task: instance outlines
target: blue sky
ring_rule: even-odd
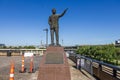
[[[51,14],[51,10],[52,8],[56,8],[57,12],[57,14],[61,14],[64,10],[64,9],[68,8],[68,10],[66,14],[59,20],[60,32],[60,41],[61,45],[63,39],[63,45],[71,45],[98,44],[108,44],[113,42],[118,39],[120,39],[120,0],[0,0],[0,43],[3,43],[7,45],[40,45],[41,41],[45,44],[46,36],[45,31],[42,30],[46,28],[50,29],[49,28],[48,22],[48,18]],[[49,33],[49,44],[50,42],[50,31]]]

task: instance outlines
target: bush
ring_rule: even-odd
[[[80,46],[77,51],[77,53],[85,56],[90,57],[94,59],[100,60],[106,62],[116,64],[114,63],[118,62],[118,60],[120,56],[120,48],[118,49],[119,48],[114,48],[116,47],[112,44],[108,44],[110,45],[103,45],[89,46]]]

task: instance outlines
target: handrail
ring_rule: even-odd
[[[104,78],[105,78],[100,76],[100,75],[102,75],[106,73],[106,74],[109,74],[109,76],[108,75],[105,76],[108,77],[108,78],[111,77],[112,79],[109,80],[113,80],[114,79],[114,80],[119,80],[120,79],[120,75],[119,74],[120,73],[120,67],[116,66],[115,65],[109,64],[102,61],[99,61],[85,56],[82,56],[80,54],[73,54],[69,56],[71,57],[71,59],[73,59],[73,61],[76,61],[75,63],[77,63],[77,60],[79,60],[79,59],[84,59],[90,61],[90,62],[93,62],[91,63],[92,64],[92,68],[94,68],[94,69],[91,69],[93,73],[95,69],[96,70],[94,67],[93,63],[97,63],[98,64],[98,67],[97,67],[97,72],[95,71],[96,72],[96,74],[94,74],[95,76],[102,80]],[[108,73],[102,70],[102,68],[105,68],[106,67],[107,68],[108,67],[108,70],[109,70],[109,68],[111,69],[112,72],[109,73],[109,72]],[[104,66],[106,66],[104,67]],[[101,73],[101,72],[103,72]],[[102,73],[104,73],[102,74]],[[110,74],[112,74],[110,75]],[[77,66],[77,65],[76,65]],[[78,68],[79,69],[79,68]],[[114,78],[115,78],[115,79]]]
[[[78,54],[77,55],[76,59],[77,58],[83,58],[88,60],[92,60],[92,62],[95,62],[100,64],[101,65],[107,66],[116,70],[119,70],[120,72],[120,67],[110,64],[106,63],[105,62],[96,60],[88,57],[82,56]]]

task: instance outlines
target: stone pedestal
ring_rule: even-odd
[[[66,55],[64,51],[64,48],[62,47],[57,47],[51,46],[49,47],[48,47],[44,55],[43,56],[42,60],[40,64],[39,72],[37,80],[71,80],[69,67]]]

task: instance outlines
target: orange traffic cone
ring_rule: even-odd
[[[12,61],[10,71],[10,76],[9,80],[14,80],[14,63]]]
[[[24,73],[25,72],[24,61],[24,55],[22,55],[22,60],[21,71],[19,72]]]
[[[33,66],[34,68],[33,63],[33,56],[31,57],[30,66],[29,73],[33,73]]]

